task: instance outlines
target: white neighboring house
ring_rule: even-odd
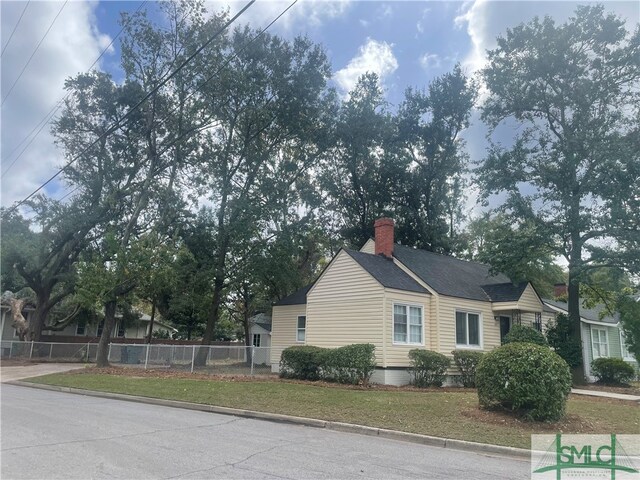
[[[271,341],[271,317],[268,315],[260,312],[249,319],[250,327],[249,332],[251,340],[251,345],[256,348],[254,351],[254,364],[269,364]]]
[[[595,382],[596,378],[592,375],[591,364],[593,360],[604,357],[619,358],[633,365],[638,372],[638,364],[633,356],[626,347],[618,312],[614,315],[601,315],[605,305],[598,305],[591,309],[583,307],[581,300],[580,305],[581,331],[583,361],[586,379],[590,382]],[[544,323],[555,320],[557,314],[568,314],[568,308],[567,303],[543,298],[544,307],[543,318]]]

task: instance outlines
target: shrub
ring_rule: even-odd
[[[507,334],[504,339],[504,344],[519,342],[524,343],[531,343],[543,346],[547,346],[548,344],[546,339],[542,333],[531,327],[519,325],[514,325]]]
[[[441,386],[445,378],[447,370],[450,364],[450,360],[445,355],[432,351],[420,349],[414,349],[409,351],[409,357],[411,365],[410,372],[413,377],[412,383],[416,386],[420,387],[437,386]]]
[[[281,355],[280,368],[280,376],[284,378],[293,378],[307,380],[320,380],[321,366],[324,361],[324,356],[327,350],[323,348],[312,346],[304,346],[294,346],[284,349]]]
[[[334,381],[347,384],[358,384],[367,385],[376,365],[375,352],[375,346],[372,344],[354,344],[334,349],[328,350],[323,358],[322,368],[322,376],[325,380]]]
[[[546,334],[549,346],[551,346],[555,352],[563,358],[571,368],[576,368],[582,364],[582,353],[580,339],[571,335],[571,326],[567,315],[563,314],[557,314],[555,321],[549,322]]]
[[[567,397],[571,388],[571,372],[566,362],[549,348],[529,343],[510,343],[485,354],[477,368],[476,379],[479,400],[482,407],[500,406],[533,420],[559,420],[564,414]]]
[[[476,383],[475,379],[476,375],[476,369],[483,356],[482,352],[470,350],[454,350],[452,353],[454,362],[458,368],[461,374],[459,379],[464,387],[475,387]]]
[[[592,373],[598,380],[598,382],[608,384],[628,384],[635,376],[635,372],[632,365],[619,358],[598,358],[592,362]]]

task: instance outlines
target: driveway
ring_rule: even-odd
[[[1,392],[1,450],[2,456],[1,475],[3,479],[26,478],[172,478],[289,479],[334,478],[347,479],[366,478],[501,479],[529,479],[529,462],[521,461],[314,428],[276,423],[187,410],[4,385]]]
[[[86,367],[84,365],[75,363],[42,363],[40,364],[34,364],[14,366],[0,366],[0,382],[6,382],[55,373],[59,373]]]

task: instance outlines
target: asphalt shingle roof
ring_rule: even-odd
[[[412,248],[395,244],[394,249],[394,256],[426,283],[440,294],[457,297],[483,301],[489,301],[489,296],[483,288],[489,285],[510,283],[510,279],[503,274],[491,275],[489,265],[471,261],[460,260],[449,256]]]
[[[521,296],[529,282],[523,282],[515,285],[510,282],[506,283],[483,285],[482,288],[491,300],[493,302],[504,302],[517,301]]]
[[[312,283],[296,291],[289,295],[274,303],[274,306],[295,305],[306,304],[306,296],[308,292],[313,285]]]
[[[583,319],[593,321],[615,324],[619,323],[619,314],[617,311],[614,316],[606,314],[601,318],[600,313],[606,308],[605,305],[596,305],[593,309],[585,308],[583,305],[582,299],[580,299],[580,315]],[[568,312],[568,304],[565,302],[561,302],[548,299],[543,299],[544,304],[550,305],[565,311],[563,312]]]
[[[392,261],[381,256],[345,249],[345,252],[349,255],[363,268],[381,284],[387,288],[392,288],[400,290],[422,293],[428,293],[428,291],[418,283]]]

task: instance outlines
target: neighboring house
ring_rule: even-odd
[[[249,319],[250,327],[249,332],[251,340],[251,345],[256,348],[254,351],[254,364],[269,364],[270,360],[271,334],[271,317],[263,313],[259,313]]]
[[[77,322],[67,325],[62,331],[43,331],[43,341],[67,343],[68,342],[76,342],[81,343],[98,339],[102,332],[103,321],[98,324],[89,324],[82,322]],[[126,326],[121,322],[120,315],[117,315],[116,322],[112,333],[112,337],[119,338],[141,339],[147,337],[150,321],[150,315],[143,314],[140,319],[128,326]],[[4,305],[0,307],[1,315],[1,331],[2,335],[0,340],[5,341],[19,341],[19,338],[11,324],[13,320],[8,306]],[[161,321],[156,318],[154,321],[153,331],[163,331],[168,332],[171,337],[177,330]],[[33,314],[34,308],[30,306],[26,306],[23,310],[23,314],[29,322]]]
[[[533,286],[527,282],[515,285],[503,274],[492,275],[488,265],[394,244],[394,222],[390,219],[378,219],[375,224],[375,240],[370,240],[358,251],[343,249],[339,251],[314,283],[277,302],[272,309],[271,362],[273,372],[278,370],[282,350],[290,346],[305,344],[323,347],[336,347],[357,343],[373,343],[376,347],[377,368],[372,378],[373,382],[399,385],[409,383],[409,350],[416,348],[428,349],[451,356],[453,350],[464,349],[487,351],[499,346],[513,324],[531,325],[541,331],[543,304]],[[457,369],[451,368],[448,374],[457,375]]]
[[[605,357],[621,358],[630,363],[638,370],[638,364],[626,347],[618,313],[612,316],[607,314],[603,315],[604,305],[598,305],[591,309],[583,307],[580,301],[581,335],[584,367],[587,380],[592,382],[597,379],[592,375],[591,366],[592,361],[598,358]],[[544,322],[554,321],[557,314],[568,314],[567,303],[543,298],[545,309],[543,316]],[[556,297],[563,293],[561,285],[556,285]]]

